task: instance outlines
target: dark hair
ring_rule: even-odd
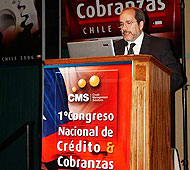
[[[135,11],[135,18],[139,24],[142,20],[145,24],[145,17],[144,12],[140,9],[136,7],[128,7],[126,8],[122,11],[122,13],[127,10],[131,10],[130,9]]]

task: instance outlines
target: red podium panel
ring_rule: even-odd
[[[160,132],[153,127],[157,127],[157,123],[153,122],[149,119],[155,116],[151,110],[152,103],[148,100],[154,101],[154,93],[157,94],[157,90],[151,91],[150,84],[154,82],[153,77],[163,73],[168,83],[169,79],[169,70],[156,60],[149,56],[141,56],[140,61],[138,56],[134,57],[118,56],[114,57],[88,58],[55,60],[46,60],[44,68],[44,98],[43,121],[42,156],[42,167],[45,169],[76,169],[80,170],[87,169],[101,169],[130,170],[142,168],[151,169],[161,160],[151,160],[151,147],[155,148],[159,156],[159,149],[166,147],[162,152],[168,151],[167,156],[170,154],[168,150],[168,144],[153,142]],[[162,132],[162,137],[169,134],[168,126],[165,126],[166,134]],[[169,93],[169,86],[167,86],[165,92]],[[169,136],[162,141],[167,140],[170,145]],[[157,73],[152,72],[150,68],[154,70],[158,69]],[[152,110],[157,111],[157,104],[153,104],[156,106]],[[163,89],[160,89],[161,94]]]

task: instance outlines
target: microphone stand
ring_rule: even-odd
[[[187,139],[187,89],[188,91],[187,86],[189,85],[185,84],[182,88],[182,97],[183,113],[183,141],[184,147],[183,145],[184,153],[184,159],[182,161],[184,168],[184,170],[188,170],[188,149],[187,144],[188,146]],[[182,32],[181,30],[182,36],[182,65],[184,74],[186,77],[186,66],[185,49],[185,24],[184,17],[185,19],[184,9],[185,7],[184,0],[181,0],[180,4],[181,14],[181,22]]]

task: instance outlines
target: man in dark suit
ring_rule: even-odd
[[[172,70],[171,81],[171,91],[175,91],[181,87],[183,85],[184,81],[180,65],[174,56],[170,46],[169,40],[164,38],[156,37],[151,36],[145,33],[144,32],[143,30],[145,22],[145,17],[143,11],[138,8],[134,7],[130,7],[125,9],[124,9],[120,15],[120,28],[123,37],[124,38],[114,43],[115,49],[115,53],[116,55],[141,54],[148,54],[153,56],[156,58]]]

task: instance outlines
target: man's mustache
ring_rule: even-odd
[[[132,34],[134,34],[130,31],[122,30],[122,34],[126,33],[129,34],[129,33]]]

